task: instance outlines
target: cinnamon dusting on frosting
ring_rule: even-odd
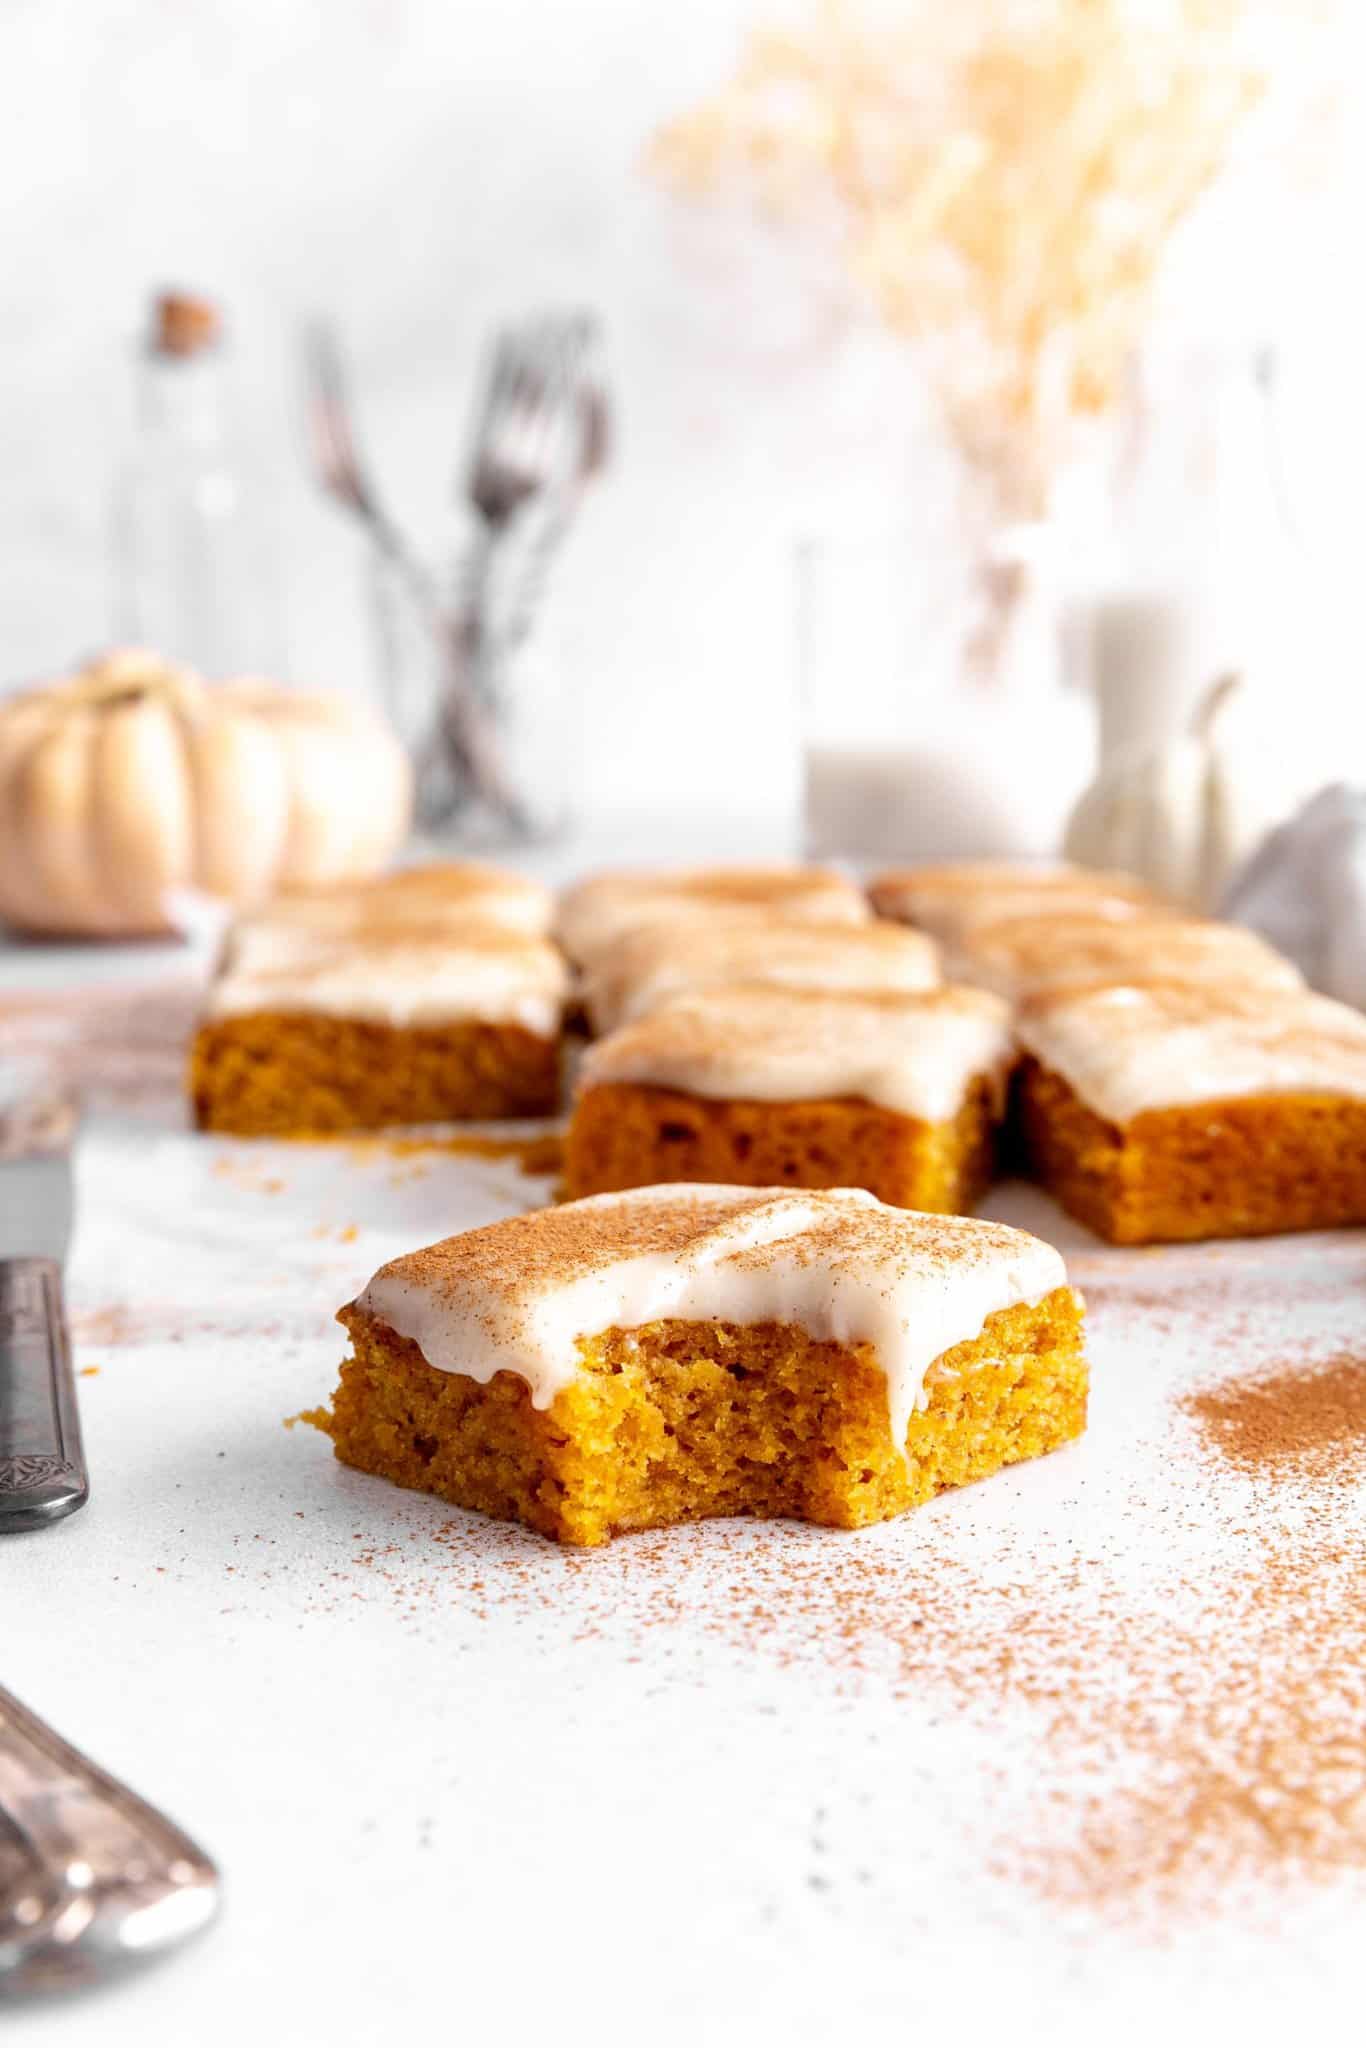
[[[754,865],[680,870],[614,871],[590,877],[566,891],[559,901],[554,927],[556,937],[574,959],[585,964],[629,929],[643,924],[685,921],[722,915],[729,919],[780,916],[826,923],[860,924],[872,915],[860,889],[836,871],[806,866]]]
[[[1064,863],[1021,863],[982,861],[917,866],[883,871],[869,882],[869,896],[879,915],[908,922],[947,942],[955,939],[971,925],[1018,915],[1049,917],[1070,911],[1114,919],[1162,911],[1166,908],[1150,886],[1125,872],[1078,868]]]
[[[938,948],[928,936],[887,921],[829,924],[785,917],[739,920],[724,917],[631,928],[599,952],[587,977],[585,999],[595,1028],[602,1032],[641,1015],[682,992],[741,982],[823,990],[917,991],[935,987],[939,980]]]
[[[557,1033],[568,987],[568,972],[562,956],[548,941],[489,924],[467,921],[437,930],[399,924],[329,937],[293,932],[279,948],[246,944],[209,991],[205,1012],[211,1017],[259,1013],[319,1012],[407,1027],[473,1018],[491,1022],[515,1022],[543,1037]]]
[[[1058,917],[1016,916],[968,928],[947,955],[950,972],[1019,1001],[1052,988],[1106,981],[1159,979],[1224,987],[1251,986],[1270,989],[1297,989],[1304,986],[1299,971],[1258,937],[1242,927],[1176,917],[1118,919],[1071,913]]]

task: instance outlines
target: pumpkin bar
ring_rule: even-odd
[[[1171,909],[1145,882],[1123,872],[1089,869],[1064,863],[1014,863],[1002,861],[969,861],[889,869],[873,877],[867,889],[877,915],[915,926],[945,943],[955,943],[969,927],[1018,916],[1041,918],[1071,913],[1118,920]]]
[[[231,964],[212,986],[191,1054],[190,1092],[198,1126],[247,1136],[299,1136],[436,1121],[544,1115],[558,1101],[560,1029],[568,969],[549,941],[472,923],[438,932],[407,931],[306,945],[293,959],[269,965]]]
[[[635,927],[722,917],[731,922],[779,917],[823,923],[854,924],[872,915],[862,891],[841,874],[824,868],[790,865],[751,865],[680,870],[615,871],[589,877],[561,895],[553,933],[574,962],[586,968],[625,932]]]
[[[1080,1299],[1067,1285],[1061,1256],[1043,1242],[1000,1224],[908,1214],[851,1189],[814,1193],[680,1185],[601,1197],[494,1223],[387,1263],[339,1317],[352,1340],[326,1426],[345,1464],[573,1544],[599,1544],[619,1533],[721,1515],[786,1516],[849,1529],[895,1516],[943,1491],[1060,1447],[1085,1428],[1087,1389]]]
[[[1071,914],[1042,918],[1021,916],[970,927],[945,947],[945,971],[961,981],[992,989],[1016,1002],[1061,987],[1161,980],[1220,988],[1242,986],[1292,990],[1303,986],[1300,971],[1259,937],[1243,927],[1175,916],[1118,919]]]
[[[1025,1054],[1018,1081],[1019,1122],[1032,1170],[1073,1215],[1115,1244],[1245,1236],[1366,1223],[1366,1018],[1346,1006],[1306,991],[1154,984],[1058,992],[1027,1004],[1017,1025]]]
[[[1009,1006],[985,991],[952,988],[916,993],[805,990],[739,985],[681,996],[595,1043],[582,1064],[564,1157],[567,1189],[574,1196],[679,1180],[818,1188],[855,1185],[906,1208],[948,1213],[970,1208],[989,1180],[1013,1047]]]
[[[601,1033],[645,1013],[679,994],[742,981],[791,987],[918,991],[936,986],[940,981],[938,948],[926,935],[886,921],[831,925],[781,918],[735,922],[708,919],[633,928],[602,950],[584,981],[584,1002],[592,1028]]]

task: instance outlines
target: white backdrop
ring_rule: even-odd
[[[565,559],[553,619],[578,701],[584,792],[597,805],[692,801],[780,810],[792,797],[795,752],[790,545],[793,532],[916,509],[914,378],[892,342],[843,328],[787,285],[785,267],[680,214],[640,173],[640,150],[654,126],[722,78],[757,7],[733,0],[268,0],[8,0],[0,15],[0,583],[0,685],[59,666],[109,636],[108,486],[130,425],[131,348],[149,289],[172,280],[222,296],[233,320],[240,410],[268,482],[286,580],[290,665],[295,677],[366,689],[372,667],[356,540],[306,483],[293,408],[293,349],[300,320],[319,307],[339,318],[351,347],[367,441],[398,508],[431,546],[454,534],[453,477],[480,340],[496,317],[554,299],[588,300],[604,313],[621,419],[619,461]],[[1220,267],[1203,252],[1173,286],[1181,317],[1244,302],[1288,339],[1301,487],[1321,537],[1359,516],[1359,313],[1349,297],[1355,219],[1345,187],[1287,252],[1254,207],[1231,219]]]

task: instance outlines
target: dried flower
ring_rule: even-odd
[[[992,471],[1015,509],[1038,509],[1070,424],[1113,402],[1171,236],[1228,162],[1238,134],[1293,37],[1312,26],[1313,6],[1282,0],[1048,0],[914,0],[873,20],[841,0],[826,0],[805,30],[754,32],[732,83],[661,131],[651,147],[651,168],[677,190],[697,198],[741,185],[772,221],[835,226],[848,274],[890,324],[916,340],[968,455]]]

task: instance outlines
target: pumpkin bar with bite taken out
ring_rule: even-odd
[[[544,939],[474,922],[439,929],[364,931],[324,941],[307,934],[291,956],[229,964],[212,986],[192,1050],[189,1083],[195,1121],[202,1128],[246,1136],[298,1137],[437,1121],[544,1115],[558,1104],[561,1023],[568,976],[563,957]]]
[[[812,1193],[680,1185],[605,1196],[494,1223],[390,1262],[340,1315],[352,1342],[325,1427],[345,1464],[574,1544],[599,1544],[619,1533],[719,1515],[789,1516],[849,1529],[894,1516],[943,1491],[1060,1447],[1085,1428],[1087,1386],[1080,1303],[1053,1248],[1003,1224],[910,1214],[850,1189]]]
[[[969,1208],[989,1179],[1014,1048],[1009,1007],[989,992],[954,987],[911,992],[806,989],[739,984],[677,996],[592,1045],[581,1066],[564,1158],[567,1188],[575,1196],[677,1180],[808,1187],[857,1186],[906,1208],[948,1213]]]
[[[1031,1168],[1070,1212],[1110,1241],[1121,1244],[1253,1235],[1366,1223],[1366,1018],[1341,1003],[1297,989],[1150,983],[1057,991],[1027,1002],[1017,1023],[1024,1054],[1017,1083],[1019,1123]]]

